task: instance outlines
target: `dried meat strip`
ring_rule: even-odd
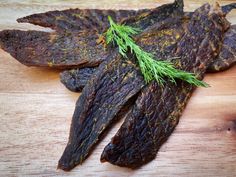
[[[131,61],[122,59],[122,58],[118,56],[110,61],[107,61],[101,65],[95,75],[89,80],[77,102],[71,125],[69,141],[61,158],[59,161],[58,167],[67,171],[82,163],[94,147],[104,132],[112,122],[119,118],[119,113],[129,100],[137,94],[144,84],[145,84],[141,75],[136,72],[138,67],[136,64]]]
[[[225,33],[223,44],[221,51],[216,60],[208,67],[207,71],[210,72],[214,72],[223,71],[229,68],[235,64],[236,62],[236,25],[232,25],[229,30]]]
[[[232,3],[227,5],[222,6],[222,9],[223,13],[227,14],[227,12],[228,14],[231,10],[236,9],[236,3]]]
[[[113,60],[107,61],[101,65],[86,86],[77,102],[74,114],[72,120],[69,141],[65,150],[59,162],[58,167],[64,170],[69,170],[82,163],[93,149],[96,143],[100,140],[102,135],[105,131],[115,120],[119,119],[119,113],[124,107],[128,100],[132,99],[141,89],[145,84],[143,77],[139,70],[139,68],[131,55],[129,60],[125,60],[119,56],[116,56]],[[139,43],[141,46],[150,45],[150,41],[147,41],[150,37],[160,50],[153,51],[162,53],[165,52],[161,50],[162,46],[161,42],[165,37],[167,42],[177,41],[171,37],[168,33],[175,33],[174,25],[179,25],[174,23],[171,29],[166,32],[162,24],[155,24],[155,28],[163,28],[163,31],[157,31],[157,35],[147,37],[151,29],[147,29],[147,33],[143,32],[145,36],[144,40],[140,40]],[[141,38],[142,34],[136,38]],[[169,50],[165,50],[166,53]]]
[[[15,58],[20,62],[28,66],[38,66],[63,69],[72,68],[92,67],[98,65],[105,60],[109,53],[104,44],[103,46],[104,38],[100,35],[103,34],[99,32],[96,25],[88,30],[84,30],[76,32],[71,32],[67,31],[63,32],[49,33],[37,31],[28,31],[10,30],[0,31],[0,45],[3,49],[11,54]],[[183,13],[183,9],[182,0],[176,0],[174,3],[161,6],[149,11],[148,13],[144,12],[134,18],[131,22],[126,22],[130,25],[135,22],[134,26],[144,29],[147,28],[146,22],[151,25],[163,20],[164,19],[172,16],[173,17],[179,13]],[[100,26],[107,28],[107,26],[101,24]],[[162,14],[159,16],[155,15],[157,14]],[[105,20],[101,22],[105,22]],[[106,20],[107,22],[107,15]]]
[[[116,21],[118,22],[122,21],[127,24],[133,24],[141,28],[141,29],[145,29],[146,27],[159,21],[162,19],[165,19],[167,14],[179,14],[183,5],[183,0],[175,0],[174,3],[166,4],[156,8],[152,9],[128,10],[115,10],[93,9],[71,9],[60,11],[49,11],[49,12],[30,15],[22,18],[17,19],[18,22],[23,23],[31,23],[33,24],[51,28],[57,31],[75,32],[83,30],[88,30],[93,29],[100,33],[104,32],[109,26],[109,23],[107,17],[110,16]]]
[[[223,46],[218,57],[211,63],[207,70],[207,72],[217,72],[225,70],[229,68],[235,64],[236,62],[236,25],[232,25],[227,31],[224,36]],[[90,67],[91,68],[76,69],[63,71],[61,75],[60,76],[61,82],[70,90],[76,92],[81,92],[86,83],[92,76],[96,70],[97,67],[92,68]],[[222,6],[222,11],[226,14],[230,12],[231,10],[236,8],[235,2],[224,6]],[[179,34],[177,35],[181,36],[184,31],[182,24],[175,29],[177,30]],[[180,20],[184,20],[186,24],[188,20],[188,18],[184,18],[184,19],[177,18]],[[163,23],[169,23],[164,21],[163,21]],[[185,16],[188,17],[188,14],[187,16],[185,12]],[[162,42],[166,43],[165,41]],[[155,46],[155,44],[152,45]]]
[[[1,48],[8,52],[21,63],[27,66],[37,66],[55,68],[63,69],[70,68],[74,68],[91,66],[96,66],[106,59],[109,53],[105,50],[103,44],[97,44],[96,40],[100,37],[96,32],[90,31],[82,31],[75,33],[68,33],[64,34],[58,33],[50,33],[39,31],[31,31],[9,30],[5,30],[0,33],[0,44]]]
[[[82,69],[77,69],[67,70],[60,73],[60,79],[63,84],[70,90],[74,92],[81,92],[84,87],[88,81],[90,79],[97,69],[98,68],[80,68]]]
[[[135,16],[122,20],[121,23],[130,25],[134,27],[136,27],[142,30],[143,30],[155,24],[164,20],[168,17],[168,18],[170,17],[183,16],[184,13],[183,10],[184,5],[183,0],[175,0],[174,2],[169,4],[165,4],[161,6],[154,9],[155,10],[148,11],[148,13],[145,13]],[[138,19],[140,20],[135,20]]]
[[[30,66],[38,66],[65,69],[79,67],[77,68],[99,65],[106,57],[108,52],[105,49],[101,43],[104,39],[100,36],[103,30],[108,28],[107,15],[111,15],[116,20],[145,29],[147,26],[165,19],[168,14],[172,14],[173,17],[180,13],[183,5],[183,0],[176,0],[175,3],[161,6],[154,9],[134,11],[112,10],[90,10],[72,9],[61,11],[55,11],[31,15],[18,20],[22,22],[31,22],[36,24],[43,23],[42,26],[52,25],[56,29],[62,29],[58,31],[65,31],[62,33],[52,33],[52,34],[34,31],[24,32],[16,30],[9,30],[0,32],[0,39],[1,47],[23,64]],[[95,15],[104,17],[98,23],[100,24],[92,23],[88,26],[85,26],[90,19],[94,19]],[[222,7],[227,13],[235,7],[235,3],[224,6]],[[83,39],[89,35],[91,40],[90,43]],[[75,45],[75,50],[71,49],[72,45],[68,45],[68,41]],[[90,32],[81,32],[82,29],[88,29],[89,28]],[[64,25],[66,22],[74,24],[72,25]],[[95,50],[91,52],[91,48],[95,48]],[[13,42],[14,38],[16,39],[16,43]],[[77,49],[76,47],[81,48],[81,50]],[[52,40],[55,36],[56,40]],[[76,32],[75,34],[70,33],[72,32]],[[78,28],[74,25],[80,26]],[[79,46],[74,43],[80,44]],[[82,21],[79,23],[76,21]],[[67,36],[69,40],[66,40]],[[62,45],[62,48],[58,47]],[[7,40],[9,36],[9,41]],[[94,57],[96,55],[99,57]],[[13,45],[15,44],[20,46]],[[77,17],[73,17],[77,15]]]
[[[66,9],[68,10],[57,11],[51,11],[43,13],[35,14],[24,17],[17,19],[18,23],[29,23],[40,26],[44,27],[48,27],[58,31],[77,32],[82,30],[95,29],[99,32],[106,30],[109,25],[107,19],[108,15],[112,17],[115,21],[121,21],[125,19],[126,22],[134,22],[137,15],[138,16],[143,18],[142,23],[148,24],[145,17],[151,13],[155,16],[159,18],[160,15],[156,12],[156,9],[151,9],[129,10],[121,10],[89,9]],[[236,7],[236,3],[231,3],[233,4],[222,6],[223,12],[227,13]],[[183,5],[183,0],[176,0],[177,5]]]
[[[174,20],[172,17],[163,21],[159,24],[156,24],[146,29],[142,34],[137,36],[135,39],[142,47],[148,51],[155,53],[158,52],[164,57],[166,53],[168,53],[174,48],[176,48],[176,45],[175,45],[180,38],[183,33],[185,20],[181,18],[183,17],[178,18],[174,18]],[[86,83],[95,72],[97,68],[98,67],[94,68],[87,68],[68,70],[62,72],[60,76],[61,81],[69,90],[74,91],[81,91],[83,87],[84,87]]]
[[[48,27],[60,32],[77,32],[83,30],[88,30],[93,29],[97,31],[98,32],[102,32],[106,29],[108,28],[109,24],[107,18],[109,16],[111,16],[114,20],[119,21],[123,20],[122,19],[131,17],[139,15],[146,13],[152,9],[130,10],[114,10],[92,9],[66,9],[68,10],[58,11],[59,10],[53,11],[49,11],[49,12],[30,15],[16,20],[20,23],[29,23],[45,27]]]
[[[105,148],[100,159],[103,162],[107,161],[115,165],[133,168],[139,167],[155,158],[158,151],[161,146],[168,138],[178,123],[180,117],[195,87],[183,81],[178,80],[176,85],[173,83],[167,82],[164,87],[160,87],[155,81],[143,88],[137,100],[131,110],[125,116],[125,120],[123,124],[111,141]],[[191,72],[197,75],[199,79],[202,79],[208,66],[214,59],[219,52],[223,39],[224,32],[228,28],[229,24],[224,17],[222,12],[218,6],[212,8],[208,3],[194,12],[187,28],[187,30],[178,45],[175,55],[181,57],[179,65],[181,69]]]

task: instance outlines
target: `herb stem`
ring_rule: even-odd
[[[139,29],[124,25],[120,25],[115,23],[109,15],[108,17],[109,22],[110,26],[106,33],[106,43],[108,44],[112,42],[114,44],[116,43],[118,46],[119,52],[123,57],[128,58],[126,54],[128,50],[136,56],[141,71],[146,82],[147,83],[151,82],[152,80],[156,80],[159,84],[163,85],[165,81],[165,77],[169,78],[170,81],[176,83],[176,79],[180,79],[185,81],[192,85],[204,87],[210,86],[206,83],[197,79],[197,77],[192,73],[187,72],[174,68],[174,66],[171,62],[167,61],[155,60],[154,55],[145,51],[139,46],[135,42],[132,37],[134,35],[139,33],[140,31]]]

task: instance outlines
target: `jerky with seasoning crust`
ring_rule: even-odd
[[[236,9],[236,3],[232,3],[227,5],[222,6],[222,12],[226,14],[230,12],[231,10]]]
[[[68,10],[57,11],[51,11],[43,13],[35,14],[23,17],[16,20],[20,23],[30,23],[32,24],[51,28],[57,31],[77,32],[83,30],[94,29],[99,32],[106,30],[109,26],[107,18],[108,15],[112,17],[116,22],[123,21],[129,23],[135,24],[136,18],[142,18],[142,22],[147,24],[151,22],[145,22],[147,17],[151,12],[155,18],[160,18],[161,14],[154,9],[127,10],[115,10],[109,9],[111,10],[99,9],[66,9]],[[230,12],[234,8],[236,8],[236,3],[232,3],[231,5],[227,5],[222,7],[222,11],[226,13]],[[183,0],[175,0],[178,2],[178,6],[183,6]],[[169,13],[173,13],[173,9],[169,9]],[[169,5],[166,5],[161,7],[164,8]],[[142,24],[137,26],[143,26]]]
[[[116,22],[121,22],[144,29],[153,24],[166,18],[167,15],[177,15],[182,12],[181,7],[183,7],[183,0],[175,0],[174,3],[166,4],[156,8],[152,9],[128,10],[115,10],[93,9],[71,9],[60,11],[49,11],[49,12],[30,15],[22,18],[17,19],[18,22],[23,23],[29,23],[42,26],[43,27],[48,27],[53,29],[57,31],[63,31],[75,32],[83,30],[90,30],[92,29],[100,33],[104,32],[109,26],[109,23],[107,17],[111,16],[113,20],[118,21]]]
[[[50,33],[39,31],[31,31],[9,30],[5,30],[0,33],[0,45],[4,50],[8,52],[21,63],[27,66],[39,66],[44,67],[59,68],[61,69],[90,66],[96,66],[106,59],[108,52],[104,48],[103,44],[97,44],[96,40],[99,38],[99,34],[93,31],[82,31],[75,33],[67,33],[63,34],[59,33]]]
[[[28,66],[38,66],[56,68],[64,69],[71,68],[93,67],[98,65],[105,60],[110,53],[104,44],[104,37],[102,37],[103,32],[108,28],[107,16],[109,14],[117,19],[123,19],[124,23],[132,26],[132,24],[140,29],[144,29],[148,27],[147,24],[149,25],[157,23],[169,17],[173,17],[179,14],[183,13],[183,7],[182,0],[176,0],[174,3],[161,6],[151,10],[140,13],[140,15],[135,16],[131,22],[127,22],[123,18],[127,15],[120,15],[123,13],[117,13],[110,11],[107,13],[102,13],[103,19],[100,24],[94,24],[92,20],[91,22],[87,20],[85,21],[92,24],[91,28],[82,30],[75,32],[75,27],[71,26],[72,31],[57,32],[49,33],[37,31],[4,30],[0,32],[0,46],[20,62]],[[37,21],[37,14],[26,18],[27,19],[31,19]],[[99,30],[100,26],[105,29]],[[49,11],[47,16],[51,16]],[[86,14],[92,14],[92,9],[90,13]],[[60,16],[54,18],[58,19]],[[85,9],[85,15],[87,12]],[[105,22],[107,25],[104,25]]]
[[[180,38],[183,33],[182,31],[184,27],[188,23],[185,23],[185,18],[180,17],[178,18],[174,18],[170,17],[160,23],[158,23],[146,29],[142,34],[135,37],[135,40],[145,49],[154,53],[158,52],[160,53],[159,55],[165,56],[165,54],[169,52],[171,49],[176,48],[176,45],[175,45]],[[87,81],[91,78],[93,74],[95,74],[97,67],[93,68],[86,68],[78,69],[63,71],[60,76],[61,81],[69,90],[74,91],[81,91],[84,86],[85,86],[86,82]],[[138,39],[143,39],[141,40]]]
[[[165,19],[168,14],[172,14],[173,17],[180,13],[184,2],[181,0],[176,0],[174,4],[169,4],[153,9],[147,9],[135,11],[131,10],[98,10],[94,9],[90,10],[86,9],[72,9],[61,11],[54,11],[32,15],[18,19],[19,22],[27,22],[52,28],[62,33],[51,34],[39,32],[40,33],[29,31],[29,33],[22,32],[18,30],[9,30],[0,32],[0,46],[23,64],[30,66],[47,67],[64,69],[71,68],[91,67],[100,64],[104,59],[107,54],[105,47],[100,43],[104,43],[104,39],[101,34],[108,28],[108,22],[106,17],[110,15],[118,21],[144,29],[149,25],[159,22],[163,19]],[[64,38],[64,36],[69,36],[69,41],[80,43],[79,47],[82,50],[71,51],[71,47]],[[231,10],[236,7],[236,3],[233,3],[222,7],[224,12],[227,13]],[[81,40],[89,35],[93,41],[88,44],[86,40],[81,42]],[[71,32],[76,32],[86,30],[89,29],[95,32],[86,32],[76,33],[72,35]],[[96,19],[95,16],[100,18],[99,25],[90,19]],[[16,43],[23,47],[20,48],[14,45],[12,41],[16,37]],[[8,43],[7,37],[3,35],[11,36],[9,43],[12,44],[12,48]],[[56,36],[57,40],[52,41],[50,36]],[[95,48],[91,56],[89,53],[91,48]],[[63,44],[63,48],[57,47]],[[81,37],[77,37],[77,35],[82,35]],[[41,37],[43,41],[39,41]],[[95,55],[99,57],[92,57]],[[80,61],[82,57],[84,60]]]
[[[224,36],[224,39],[222,48],[219,55],[217,57],[210,65],[207,70],[207,72],[216,72],[225,70],[229,68],[235,64],[236,62],[236,25],[232,25],[227,31]],[[88,68],[68,70],[62,72],[60,76],[61,82],[70,90],[76,92],[80,92],[90,78],[95,72],[97,67],[93,67],[95,68]],[[224,6],[222,8],[223,13],[228,14],[232,9],[236,8],[236,3],[232,3]],[[175,27],[176,31],[175,35],[181,36],[183,32],[184,34],[183,24]],[[178,18],[178,20],[184,20],[184,23],[187,23],[189,19],[190,15],[185,15],[184,19]],[[167,21],[163,21],[163,23],[170,23]],[[166,43],[166,40],[161,42]],[[173,21],[175,21],[174,18]],[[152,45],[155,46],[155,44]]]
[[[111,123],[118,119],[119,119],[119,111],[126,106],[126,103],[139,92],[140,88],[145,84],[141,75],[137,73],[138,66],[130,60],[123,60],[119,55],[110,60],[112,61],[107,61],[101,65],[95,75],[89,80],[77,102],[71,125],[69,141],[61,158],[58,164],[58,168],[68,171],[84,161],[94,147],[94,146],[101,137],[103,133]]]
[[[58,167],[64,170],[69,170],[84,161],[107,128],[111,125],[111,123],[120,118],[119,113],[124,108],[127,101],[135,97],[145,84],[143,77],[136,63],[136,59],[129,55],[129,60],[121,58],[118,53],[115,58],[110,61],[105,61],[106,64],[102,63],[102,64],[85,87],[80,97],[77,102],[74,114],[72,120],[69,141],[63,154],[58,164]],[[167,37],[170,32],[175,32],[173,27],[169,32],[159,32],[154,36],[149,37],[155,40],[157,45],[161,48],[162,43],[158,43],[164,38]],[[138,45],[148,45],[144,37],[144,40],[140,41]],[[155,26],[159,26],[159,28],[163,28],[163,24],[155,24]],[[144,32],[136,38],[142,38],[142,35],[148,35]],[[171,42],[176,40],[171,37],[168,41]],[[155,50],[152,52],[159,52],[159,50]],[[179,24],[173,24],[177,26]],[[115,54],[117,53],[113,52],[111,53]]]
[[[84,88],[86,84],[96,71],[97,69],[97,67],[93,67],[95,68],[84,68],[78,69],[66,70],[60,73],[60,80],[63,85],[68,89],[73,92],[81,92],[83,88]]]
[[[84,87],[88,81],[90,79],[97,69],[98,68],[83,68],[79,69],[67,70],[60,73],[60,79],[63,84],[70,90],[76,92],[81,92]]]
[[[30,23],[36,25],[38,25],[44,27],[48,27],[57,31],[62,32],[77,32],[83,30],[90,30],[92,29],[97,31],[98,32],[102,32],[109,27],[109,23],[107,19],[108,16],[111,16],[114,20],[119,21],[123,20],[123,19],[144,14],[149,13],[147,12],[154,9],[127,10],[115,10],[93,9],[66,9],[68,10],[57,11],[59,10],[53,11],[51,11],[44,13],[35,14],[24,17],[17,19],[17,22],[22,23]]]
[[[221,51],[216,60],[208,67],[207,71],[210,72],[214,72],[223,71],[229,68],[235,64],[236,62],[236,25],[232,25],[229,30],[225,33],[223,44]]]
[[[132,168],[136,168],[145,164],[155,158],[158,151],[162,144],[166,141],[177,125],[180,117],[195,87],[179,79],[176,84],[167,81],[163,88],[155,82],[153,82],[143,88],[131,110],[125,116],[125,120],[121,127],[111,141],[105,148],[100,159],[103,162],[107,161],[116,165]],[[212,8],[208,3],[195,11],[184,35],[178,44],[176,52],[169,56],[170,57],[176,56],[181,57],[179,68],[195,74],[199,80],[203,78],[207,68],[219,52],[221,47],[225,30],[229,27],[229,23],[225,19],[223,14],[218,5]]]

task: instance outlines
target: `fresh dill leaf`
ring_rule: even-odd
[[[180,79],[185,81],[196,86],[206,87],[210,86],[206,83],[197,79],[197,77],[192,73],[186,72],[175,68],[171,62],[167,61],[155,60],[154,55],[145,51],[139,46],[135,42],[132,38],[132,36],[137,34],[141,31],[139,29],[124,25],[120,25],[115,23],[110,16],[108,16],[109,24],[110,22],[110,27],[105,34],[106,34],[106,43],[108,44],[113,43],[118,45],[119,52],[123,57],[127,58],[126,52],[131,51],[129,52],[134,53],[138,61],[140,69],[143,75],[146,82],[147,83],[151,82],[152,80],[156,80],[159,84],[163,85],[165,81],[165,77],[169,78],[170,81],[176,83],[175,79]]]

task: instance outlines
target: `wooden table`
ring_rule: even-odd
[[[86,160],[82,166],[79,166],[70,172],[65,172],[56,169],[57,162],[63,151],[67,141],[70,124],[75,104],[79,94],[70,92],[59,82],[58,71],[53,71],[45,69],[31,68],[21,65],[8,54],[0,50],[0,168],[0,176],[103,176],[218,176],[236,176],[236,66],[227,71],[216,74],[208,74],[204,80],[212,86],[209,88],[198,88],[191,99],[182,117],[178,126],[173,134],[160,150],[155,160],[148,164],[137,170],[132,170],[115,166],[108,163],[101,164],[99,160],[103,148],[118,129],[122,121],[112,129],[106,137],[96,148],[90,157]],[[50,2],[46,0],[1,0],[0,5],[0,30],[7,29],[31,29],[50,30],[27,24],[18,24],[15,22],[16,18],[35,13],[58,9],[75,8],[121,8],[125,9],[132,8],[134,9],[155,7],[159,5],[170,1],[165,0],[161,1],[155,0],[102,0],[98,1],[92,0],[85,1],[79,0],[70,0],[64,1],[54,0]],[[207,1],[186,1],[186,10],[192,10]],[[232,22],[236,23],[236,10],[228,15],[228,19]],[[229,1],[221,1],[222,4],[231,2],[235,2],[235,0]]]

